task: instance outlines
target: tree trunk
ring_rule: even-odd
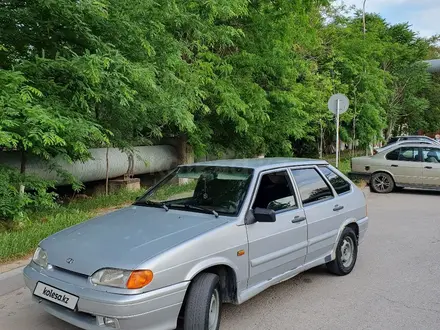
[[[27,156],[25,151],[24,148],[21,152],[20,172],[23,176],[26,172],[26,170]],[[22,184],[20,184],[19,189],[20,194],[24,194],[25,190],[25,186]]]
[[[26,170],[27,156],[25,151],[23,150],[22,149],[21,156],[20,173],[23,174],[25,174]]]
[[[109,147],[107,147],[106,152],[106,177],[105,190],[105,194],[108,195],[109,193]]]
[[[323,126],[322,119],[321,117],[320,124],[320,143],[319,154],[319,158],[322,159],[323,155]]]
[[[352,147],[352,157],[354,157],[356,149],[356,122],[357,106],[357,102],[356,91],[354,94],[354,108],[353,125],[353,130]]]

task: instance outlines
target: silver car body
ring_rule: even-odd
[[[409,187],[431,189],[440,189],[440,145],[436,144],[429,145],[422,143],[411,143],[402,145],[396,145],[381,152],[373,156],[352,158],[352,169],[349,177],[360,177],[369,180],[374,173],[382,172],[387,173],[393,178],[394,182],[397,187]],[[398,159],[394,160],[387,159],[387,155],[400,148],[417,148],[419,156],[412,161]],[[426,159],[428,155],[427,150],[438,155],[437,159]]]
[[[286,280],[306,270],[335,259],[335,248],[343,229],[349,225],[355,228],[359,243],[363,240],[368,224],[364,194],[348,178],[324,161],[299,159],[268,158],[245,160],[225,160],[195,164],[203,166],[225,166],[251,168],[255,171],[243,205],[237,217],[216,216],[180,210],[165,211],[159,208],[131,206],[64,230],[42,241],[39,245],[47,251],[49,265],[46,270],[32,262],[24,270],[25,283],[33,293],[39,282],[79,298],[74,311],[34,296],[48,312],[83,329],[175,329],[188,286],[196,275],[208,269],[222,270],[225,287],[229,288],[226,302],[241,304],[271,286]],[[284,169],[288,172],[298,201],[298,209],[277,213],[275,223],[246,223],[246,216],[250,209],[262,175]],[[312,168],[318,170],[322,166],[328,167],[352,185],[349,192],[338,195],[326,177],[319,172],[333,193],[333,198],[303,207],[298,189],[291,171],[302,168]],[[131,290],[93,285],[89,277],[100,268],[145,269],[154,270],[154,280],[142,290]],[[103,323],[104,317],[113,318],[115,322],[109,327]],[[306,217],[300,223],[292,220],[297,216]]]
[[[416,143],[427,145],[433,145],[440,146],[440,143],[433,139],[427,138],[419,141],[413,140],[401,140],[391,144],[385,146],[380,148],[376,148],[374,149],[376,153],[380,153],[385,151],[387,150],[391,150],[396,147],[399,146],[403,146],[410,145]]]

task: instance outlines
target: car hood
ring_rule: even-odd
[[[90,276],[99,269],[106,268],[113,268],[133,270],[143,262],[169,249],[219,226],[227,222],[226,218],[215,218],[214,215],[172,210],[167,212],[163,209],[139,206],[131,206],[66,229],[45,239],[40,245],[48,253],[48,262],[52,265],[74,272]]]

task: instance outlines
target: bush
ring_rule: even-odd
[[[47,191],[55,186],[53,182],[51,182],[42,180],[33,176],[20,174],[17,170],[2,166],[0,166],[0,220],[5,220],[9,221],[14,220],[23,220],[27,218],[28,212],[54,208],[58,205],[54,202],[57,196],[57,193]],[[21,184],[25,187],[25,191],[20,194],[20,188]]]

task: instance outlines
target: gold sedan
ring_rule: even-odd
[[[410,188],[433,189],[440,190],[440,146],[417,143],[400,145],[385,150],[373,156],[370,156],[353,158],[351,162],[351,171],[348,175],[352,178],[361,178],[369,182],[371,190],[378,193],[389,193],[399,188],[412,187]]]

